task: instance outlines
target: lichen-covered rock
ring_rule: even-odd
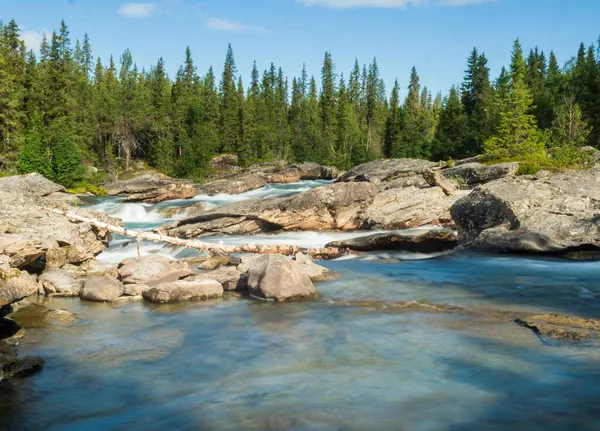
[[[108,262],[100,261],[94,259],[86,262],[80,265],[79,269],[84,275],[89,277],[94,276],[98,277],[106,275],[114,278],[118,278],[118,267],[114,264]]]
[[[41,284],[46,295],[53,296],[80,296],[82,288],[83,288],[84,280],[77,277],[77,275],[70,271],[63,269],[54,269],[43,273],[39,278]]]
[[[456,202],[450,210],[458,228],[459,238],[466,248],[498,252],[554,253],[567,253],[580,250],[600,250],[600,167],[587,170],[572,171],[550,175],[540,179],[534,176],[526,176],[513,179],[504,179],[488,183],[477,188],[468,196]]]
[[[515,162],[513,163],[503,163],[491,165],[487,165],[480,163],[468,163],[449,168],[442,171],[447,178],[458,177],[470,185],[477,184],[482,184],[502,178],[514,176],[519,168],[519,164]]]
[[[80,245],[69,245],[62,247],[54,247],[47,250],[45,255],[46,257],[46,269],[50,270],[51,269],[61,268],[67,264],[79,264],[93,258],[93,255],[89,253]]]
[[[7,305],[31,295],[35,294],[39,290],[39,285],[37,281],[37,277],[15,268],[4,270],[0,270],[0,306]]]
[[[174,260],[167,257],[154,255],[147,256],[128,258],[123,261],[119,269],[119,276],[124,284],[143,284],[151,287],[164,282],[172,282],[187,276],[192,272],[187,263]]]
[[[110,302],[122,296],[124,292],[124,287],[122,283],[116,279],[108,276],[104,276],[100,277],[97,277],[86,280],[80,296],[83,300],[99,302]]]
[[[271,254],[269,255],[263,255],[254,260],[248,272],[248,286],[250,295],[256,299],[281,301],[297,299],[304,299],[316,296],[316,290],[308,275],[293,261],[285,256]]]
[[[144,291],[149,289],[150,287],[146,285],[140,284],[125,284],[123,294],[124,296],[137,297],[142,295]]]
[[[202,279],[203,280],[183,281],[179,281],[162,283],[143,292],[144,299],[156,303],[168,303],[184,301],[199,300],[204,300],[221,297],[223,294],[223,288],[219,281]]]

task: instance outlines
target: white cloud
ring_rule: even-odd
[[[118,9],[118,13],[123,16],[129,18],[140,18],[145,17],[153,13],[156,9],[156,3],[150,2],[151,3],[145,2],[141,3],[125,3]]]
[[[40,32],[32,30],[26,30],[21,32],[20,38],[25,44],[26,48],[31,50],[38,51],[44,35],[44,33],[48,39],[49,37],[48,31],[44,30]]]
[[[323,6],[336,9],[369,8],[405,8],[409,6],[420,6],[430,4],[444,6],[463,6],[482,3],[499,1],[497,0],[296,0],[298,3],[310,6]]]
[[[261,26],[250,25],[238,22],[217,18],[216,17],[206,19],[205,23],[208,28],[219,31],[243,32],[262,33],[266,33],[266,29]]]

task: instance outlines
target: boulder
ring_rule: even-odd
[[[209,207],[210,206],[203,202],[197,202],[182,206],[171,207],[171,206],[158,209],[157,212],[161,214],[165,218],[169,219],[194,217],[203,213],[208,210]]]
[[[5,271],[10,269],[10,259],[7,255],[1,254],[0,257],[0,271]]]
[[[316,294],[316,290],[308,275],[294,262],[290,259],[281,255],[262,255],[254,261],[248,272],[248,286],[250,295],[256,299],[282,301],[296,299],[302,299],[314,297]]]
[[[150,287],[146,285],[138,284],[125,284],[123,294],[124,296],[137,297],[142,295],[144,291],[149,289]]]
[[[219,281],[202,279],[201,280],[185,281],[180,281],[161,283],[143,292],[144,299],[156,303],[168,303],[193,300],[204,300],[223,296],[223,288]]]
[[[100,277],[97,277],[86,280],[80,297],[84,300],[99,302],[110,302],[122,296],[124,292],[124,287],[122,283],[116,279],[108,276],[104,276]]]
[[[172,282],[187,276],[191,273],[190,269],[187,263],[174,260],[164,256],[152,255],[147,256],[128,258],[122,261],[119,270],[119,276],[124,284],[143,284],[151,287],[164,282]]]
[[[406,251],[416,253],[432,253],[445,251],[453,249],[457,246],[458,240],[456,233],[452,230],[448,229],[429,229],[425,230],[417,230],[383,233],[360,237],[328,243],[326,247],[333,247],[346,248],[356,251],[381,251],[385,250],[392,251]]]
[[[41,284],[45,293],[50,296],[79,296],[83,287],[84,280],[80,279],[73,273],[64,269],[55,269],[45,272],[38,278]]]
[[[247,290],[247,274],[243,273],[234,267],[223,266],[223,267],[206,273],[196,274],[193,276],[185,279],[185,281],[210,280],[215,280],[219,282],[225,291],[243,291]]]
[[[511,177],[515,175],[519,167],[519,163],[513,162],[515,163],[503,163],[491,165],[487,165],[480,163],[467,163],[443,170],[443,174],[448,178],[456,177],[460,178],[468,184],[470,185],[477,184],[483,184],[495,180],[507,177]]]
[[[114,278],[118,278],[118,267],[114,264],[108,262],[100,261],[94,259],[86,262],[79,266],[79,270],[86,276],[90,277],[94,276],[99,277],[106,275]]]
[[[50,240],[43,242],[36,240],[30,240],[22,238],[17,235],[4,235],[0,234],[0,252],[8,260],[8,264],[10,267],[21,268],[28,266],[43,256],[48,249],[58,247],[58,243]]]
[[[310,278],[313,283],[333,280],[337,279],[341,277],[341,275],[329,269],[322,266],[316,264],[311,256],[303,253],[297,253],[295,257],[295,262],[298,267]]]
[[[372,182],[378,184],[385,181],[391,181],[400,178],[411,176],[416,174],[421,175],[428,169],[432,169],[439,167],[439,163],[432,162],[418,159],[380,159],[357,166],[351,169],[337,180],[339,182]]]
[[[15,268],[0,271],[0,306],[7,305],[31,295],[35,294],[39,290],[39,285],[37,281],[37,277]]]
[[[456,223],[460,240],[466,248],[496,252],[557,253],[566,253],[582,250],[600,250],[600,167],[586,170],[565,172],[551,175],[538,179],[534,176],[524,176],[513,179],[506,178],[483,185],[477,188],[468,196],[456,202],[451,209],[452,216]]]
[[[124,201],[129,202],[140,202],[153,204],[169,200],[182,199],[188,199],[196,196],[197,192],[193,185],[182,183],[172,183],[151,191],[144,193],[131,195]]]
[[[204,184],[194,186],[197,194],[202,194],[212,196],[219,194],[229,194],[233,195],[243,193],[263,187],[266,183],[266,179],[260,176],[251,174],[241,174],[231,178],[227,178],[209,182]]]
[[[430,186],[434,187],[436,186],[441,188],[447,196],[453,196],[456,192],[456,186],[441,173],[439,171],[435,171],[428,169],[423,172],[423,178]]]
[[[32,173],[30,174],[13,176],[0,178],[0,190],[4,190],[9,192],[36,197],[42,197],[50,195],[57,192],[66,192],[66,188],[49,180],[37,173]]]
[[[25,356],[27,357],[18,358],[13,361],[9,363],[4,365],[3,370],[5,376],[15,378],[20,378],[29,376],[38,372],[43,368],[45,362],[43,358],[36,356]]]
[[[221,267],[227,265],[231,262],[231,258],[228,256],[215,256],[211,257],[198,265],[198,269],[203,270],[210,271]]]
[[[268,178],[268,183],[291,183],[306,180],[332,180],[337,178],[338,172],[335,167],[323,166],[316,163],[307,162],[290,165],[274,171]]]

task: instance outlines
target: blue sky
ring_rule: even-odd
[[[89,33],[95,55],[106,61],[111,53],[117,57],[129,46],[139,67],[150,67],[162,55],[172,77],[183,60],[185,47],[189,45],[200,73],[204,73],[211,64],[220,74],[228,42],[232,44],[239,71],[247,84],[253,60],[264,70],[273,60],[290,77],[299,74],[304,61],[310,73],[318,77],[325,50],[331,51],[338,72],[347,76],[356,58],[366,64],[376,55],[388,91],[397,77],[405,96],[411,66],[416,65],[423,83],[433,91],[446,91],[453,84],[461,81],[467,58],[474,45],[487,54],[494,77],[509,62],[512,43],[518,35],[527,50],[536,45],[548,52],[553,48],[561,64],[575,54],[580,42],[591,43],[597,40],[600,33],[600,0],[161,0],[129,3],[121,0],[0,0],[0,18],[5,21],[14,17],[23,30],[23,37],[29,46],[35,48],[43,32],[58,28],[62,17],[67,21],[73,40]]]

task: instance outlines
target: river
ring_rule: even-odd
[[[44,371],[28,379],[11,381],[0,394],[0,429],[63,430],[428,430],[600,430],[600,349],[557,342],[543,343],[530,331],[515,324],[510,316],[515,312],[560,313],[600,319],[600,263],[466,253],[429,256],[400,253],[376,253],[322,263],[344,276],[336,281],[317,284],[317,300],[278,304],[254,302],[232,295],[216,301],[159,306],[147,303],[111,304],[86,303],[76,299],[49,299],[47,305],[76,312],[81,320],[70,327],[29,328],[19,347],[22,355],[42,355],[46,360]],[[150,206],[120,203],[111,198],[93,202],[93,208],[124,218],[129,227],[146,229],[164,223],[159,208],[190,203],[177,201]],[[253,237],[211,238],[231,242],[275,242],[317,246],[351,234],[309,232]],[[196,197],[215,206],[245,198],[293,194],[321,184],[306,182],[283,186],[272,186],[238,196]],[[136,253],[136,246],[124,238],[116,238],[99,259],[117,262]],[[143,252],[179,257],[191,255],[189,250],[144,243]]]

